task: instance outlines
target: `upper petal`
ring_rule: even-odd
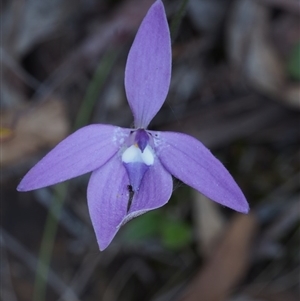
[[[142,180],[139,190],[135,192],[128,213],[124,219],[121,224],[124,224],[133,218],[149,211],[160,207],[166,204],[171,197],[173,185],[172,178],[171,174],[163,167],[158,158],[156,158],[153,165],[149,167]]]
[[[86,173],[96,169],[101,166],[111,158],[119,149],[126,136],[127,138],[131,130],[108,125],[102,125],[98,124],[84,127],[73,133],[61,142],[32,168],[25,176],[22,180],[17,189],[20,191],[27,191],[44,187],[58,183],[66,180]]]
[[[135,119],[135,127],[140,128],[146,128],[152,119],[160,109],[167,95],[169,89],[171,74],[171,49],[170,34],[163,3],[159,0],[153,4],[142,22],[129,53],[125,71],[125,87],[127,98]]]
[[[129,180],[125,169],[118,155],[117,155],[100,168],[93,172],[89,182],[87,193],[88,205],[90,215],[97,239],[100,250],[104,250],[108,246],[119,229],[119,225],[127,213],[127,208],[130,195],[128,190],[129,184]]]
[[[223,205],[240,212],[247,213],[249,210],[249,206],[241,190],[227,170],[218,159],[216,159],[206,147],[200,142],[194,138],[185,134],[169,132],[156,132],[154,134],[157,153],[164,167],[174,176],[183,182],[199,191],[211,199]]]

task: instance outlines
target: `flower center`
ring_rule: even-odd
[[[122,162],[126,164],[131,163],[142,163],[148,166],[152,165],[154,161],[154,157],[151,150],[150,146],[146,146],[143,151],[139,148],[138,144],[134,144],[126,149],[122,155]]]
[[[154,164],[154,157],[153,150],[149,144],[149,136],[147,132],[143,129],[139,129],[132,133],[133,137],[133,144],[124,151],[122,155],[122,161],[126,169],[133,192],[138,191],[142,180],[146,172],[150,166]]]

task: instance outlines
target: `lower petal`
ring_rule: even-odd
[[[185,134],[170,132],[153,132],[154,139],[156,147],[157,154],[163,165],[173,176],[204,194],[209,198],[223,205],[246,214],[249,210],[249,206],[241,190],[227,170],[218,159],[214,157],[210,151],[200,142],[194,138]]]
[[[119,225],[126,215],[130,194],[128,189],[129,185],[129,180],[125,169],[118,155],[116,155],[109,161],[99,169],[93,172],[88,185],[87,195],[89,212],[97,239],[100,250],[104,250],[110,243],[119,229]]]

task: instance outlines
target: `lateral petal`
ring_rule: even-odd
[[[89,212],[97,239],[100,250],[104,250],[110,243],[119,229],[119,225],[127,213],[127,208],[130,195],[128,189],[129,181],[126,170],[117,154],[109,161],[100,168],[93,172],[88,185],[87,194]]]
[[[32,168],[24,177],[17,188],[20,191],[27,191],[36,189],[62,182],[69,179],[92,171],[98,168],[108,161],[119,149],[125,138],[129,136],[130,130],[108,125],[95,124],[84,127],[75,132],[62,141]]]
[[[169,200],[171,196],[173,187],[172,177],[170,173],[165,169],[156,157],[154,164],[148,168],[144,176],[138,191],[134,193],[131,205],[129,209],[128,213],[124,219],[121,224],[122,225],[134,218],[151,210],[161,207],[166,204]]]
[[[185,134],[172,132],[153,132],[154,134],[157,154],[163,165],[173,176],[202,193],[209,198],[223,205],[240,212],[245,213],[249,212],[249,206],[241,190],[227,170],[219,160],[199,141],[192,137]]]
[[[170,34],[163,3],[159,0],[157,0],[150,8],[147,14],[141,24],[129,53],[125,71],[125,88],[128,101],[134,116],[135,128],[146,128],[163,104],[167,95],[169,89],[171,74],[171,49]]]

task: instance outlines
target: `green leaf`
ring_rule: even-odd
[[[296,80],[300,80],[300,42],[298,42],[294,48],[292,52],[288,61],[288,65],[287,66],[288,72],[291,77]]]
[[[187,224],[179,221],[165,219],[163,227],[162,230],[162,242],[167,248],[175,250],[181,249],[185,247],[192,242],[192,233],[190,225]]]
[[[164,218],[162,214],[158,211],[153,211],[145,214],[129,222],[125,227],[123,233],[123,239],[124,239],[128,241],[137,241],[139,240],[151,238],[159,235],[160,229],[162,225]]]

